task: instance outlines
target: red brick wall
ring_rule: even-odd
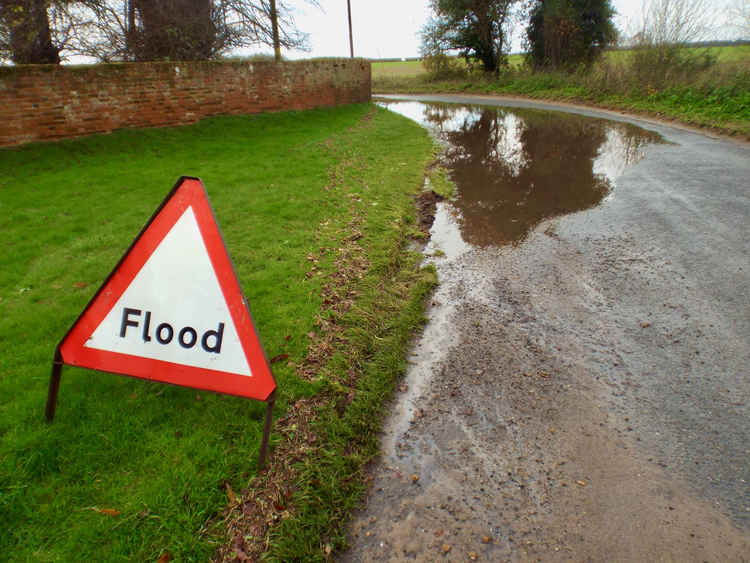
[[[171,126],[192,123],[206,116],[221,114],[243,114],[292,109],[301,109],[369,101],[371,96],[371,80],[370,63],[360,59],[322,59],[320,60],[284,62],[176,62],[109,64],[81,67],[49,65],[36,66],[0,67],[0,146],[105,132],[127,127]]]

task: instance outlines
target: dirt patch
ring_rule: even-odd
[[[213,561],[230,561],[234,562],[259,561],[261,556],[267,550],[270,529],[288,516],[292,509],[290,505],[296,473],[292,466],[319,445],[318,437],[311,431],[311,422],[315,415],[317,404],[322,400],[302,399],[291,406],[288,415],[276,422],[274,431],[282,437],[269,460],[268,467],[252,480],[247,488],[236,494],[227,486],[228,505],[224,518],[229,542],[218,549]]]
[[[259,561],[268,548],[272,529],[294,511],[293,501],[294,483],[298,476],[295,464],[309,456],[321,445],[321,439],[313,430],[319,408],[333,398],[321,395],[310,399],[301,399],[289,407],[288,414],[275,423],[274,433],[281,438],[269,456],[267,467],[254,478],[246,489],[236,493],[227,485],[228,505],[224,514],[228,542],[217,550],[214,561]],[[304,276],[309,279],[324,275],[320,263],[327,251],[333,254],[333,267],[325,277],[320,292],[322,302],[321,309],[313,322],[314,330],[308,333],[309,342],[307,355],[300,364],[288,363],[300,378],[310,380],[320,377],[335,350],[345,349],[347,344],[339,321],[354,304],[359,293],[353,287],[362,278],[370,266],[360,242],[364,218],[361,213],[362,201],[356,194],[348,194],[351,219],[340,231],[333,233],[339,241],[333,249],[322,248],[306,257],[308,268]],[[325,187],[326,191],[340,187],[343,169],[352,163],[346,160],[331,172],[330,184]],[[350,384],[355,384],[358,374],[353,366],[348,375]],[[327,221],[319,227],[320,232],[328,232],[332,226]],[[287,360],[284,354],[271,360]],[[373,112],[366,116],[365,123],[372,118]]]
[[[419,227],[424,232],[428,234],[434,222],[437,203],[444,200],[444,197],[432,190],[428,190],[420,193],[415,199],[418,215]]]

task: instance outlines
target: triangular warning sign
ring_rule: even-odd
[[[130,376],[257,399],[264,401],[274,392],[276,385],[252,321],[250,313],[202,183],[196,178],[181,178],[147,224],[59,345],[62,363]]]

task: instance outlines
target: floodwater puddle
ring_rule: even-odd
[[[630,124],[566,113],[516,108],[469,106],[434,103],[389,101],[381,103],[384,107],[413,119],[428,128],[444,146],[442,162],[458,190],[453,205],[463,240],[472,246],[518,244],[541,222],[547,219],[595,207],[613,193],[614,183],[628,165],[634,164],[643,158],[645,145],[663,142],[661,135]]]
[[[615,194],[615,184],[626,168],[642,159],[649,144],[665,142],[661,136],[631,124],[567,113],[517,108],[472,106],[406,101],[379,101],[381,105],[412,119],[425,126],[444,147],[441,162],[456,186],[455,199],[438,203],[425,254],[436,264],[441,282],[434,294],[425,329],[412,351],[405,386],[385,426],[382,447],[392,461],[405,455],[396,445],[409,431],[415,407],[455,345],[455,331],[451,329],[461,304],[468,294],[481,301],[483,295],[493,295],[493,280],[480,269],[468,267],[462,257],[473,252],[520,245],[542,221],[592,208]]]

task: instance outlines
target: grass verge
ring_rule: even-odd
[[[556,71],[533,71],[521,65],[513,65],[497,77],[462,71],[446,79],[433,78],[410,62],[411,72],[399,71],[397,62],[381,69],[376,62],[373,66],[373,91],[379,93],[468,93],[522,96],[531,98],[579,103],[674,120],[691,125],[750,140],[750,45],[703,49],[715,62],[705,68],[667,68],[660,71],[638,65],[637,53],[626,51],[610,51],[594,67],[571,73]]]
[[[55,424],[45,425],[42,415],[53,348],[179,175],[200,176],[205,183],[268,356],[284,359],[273,366],[280,390],[271,461],[293,468],[282,512],[273,507],[262,515],[280,527],[265,530],[272,539],[270,557],[320,557],[343,543],[343,515],[362,491],[361,465],[374,454],[378,410],[395,377],[404,369],[405,345],[422,318],[422,299],[434,282],[434,274],[418,267],[418,257],[406,250],[406,241],[415,230],[412,196],[421,186],[427,161],[432,158],[433,143],[419,126],[370,104],[333,109],[256,116],[212,118],[186,128],[133,131],[0,151],[0,225],[6,235],[0,247],[0,468],[0,552],[11,561],[205,560],[218,555],[234,557],[233,515],[258,486],[256,462],[265,406],[260,403],[65,367]],[[319,444],[296,461],[282,456],[297,439],[286,423],[305,405]],[[329,493],[318,492],[322,481]]]

